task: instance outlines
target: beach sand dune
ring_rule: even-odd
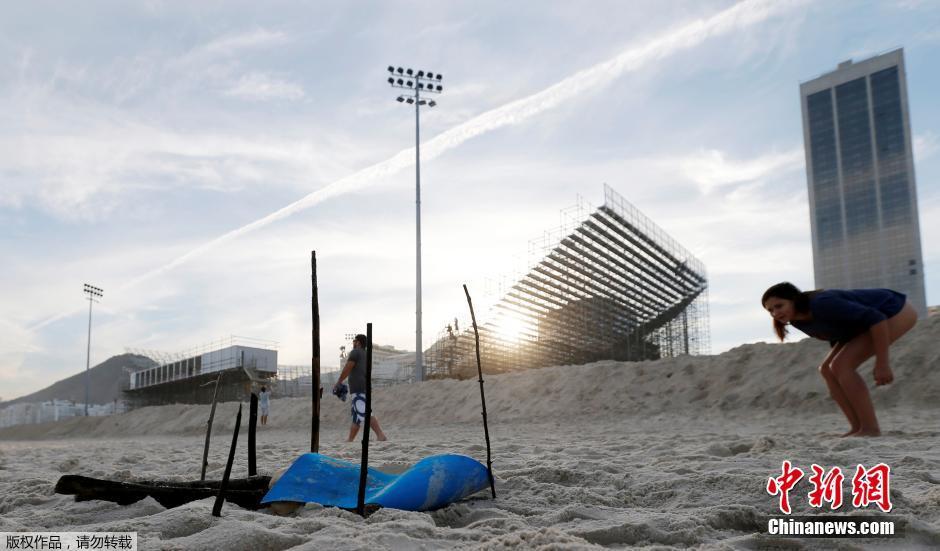
[[[498,499],[492,500],[488,490],[432,514],[382,509],[365,520],[345,511],[309,504],[288,518],[226,505],[221,518],[211,517],[212,499],[167,510],[150,498],[127,507],[100,501],[80,502],[51,492],[59,476],[68,473],[124,480],[155,479],[198,480],[208,406],[177,405],[148,408],[109,418],[72,419],[54,424],[0,430],[0,531],[137,531],[141,549],[576,549],[597,547],[671,549],[940,549],[940,345],[940,315],[923,321],[891,350],[896,383],[872,391],[885,435],[877,439],[835,438],[846,427],[815,370],[827,344],[808,340],[786,345],[748,344],[716,356],[676,358],[642,363],[601,362],[584,366],[563,366],[485,377]],[[777,498],[766,493],[767,478],[779,476],[783,459],[810,473],[810,464],[843,468],[847,503],[838,514],[877,513],[851,507],[851,478],[857,464],[891,466],[892,519],[901,535],[895,538],[836,540],[767,536],[767,516],[778,514]],[[374,407],[391,439],[370,446],[370,465],[398,472],[430,453],[461,453],[486,461],[477,381],[449,381],[376,389]],[[271,421],[258,435],[258,471],[270,475],[309,449],[309,400],[272,400]],[[328,395],[323,404],[321,453],[358,462],[360,443],[345,443],[347,405]],[[217,410],[208,477],[221,478],[238,404],[225,403]],[[808,503],[809,482],[804,478],[790,494],[794,515],[817,513]],[[246,475],[245,438],[242,431],[233,476]],[[871,382],[871,364],[860,369]]]

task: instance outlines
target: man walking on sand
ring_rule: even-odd
[[[349,383],[349,393],[351,400],[351,411],[352,423],[347,441],[352,441],[356,436],[365,417],[366,407],[366,336],[358,333],[353,340],[353,349],[347,357],[347,361],[335,385],[334,390],[338,388],[348,376]],[[370,426],[379,441],[383,441],[387,439],[379,424],[377,417],[373,414],[370,418]]]

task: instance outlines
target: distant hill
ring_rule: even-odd
[[[125,367],[135,370],[158,365],[147,357],[133,354],[121,354],[110,358],[104,362],[93,367],[89,371],[89,403],[94,404],[106,404],[122,398],[121,390],[122,384],[127,378]],[[43,402],[55,399],[60,400],[69,400],[82,404],[85,400],[85,374],[84,370],[79,373],[57,382],[46,388],[25,396],[0,403],[0,408],[18,403]]]

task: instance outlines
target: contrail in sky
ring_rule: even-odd
[[[541,91],[481,114],[442,133],[422,144],[424,161],[432,159],[472,138],[503,127],[519,124],[576,96],[582,92],[605,85],[629,72],[637,70],[649,63],[701,44],[708,39],[746,28],[776,15],[790,11],[803,4],[806,0],[744,0],[706,19],[700,19],[667,31],[643,44],[631,48],[610,59],[578,72]],[[167,272],[224,243],[319,204],[328,199],[362,189],[386,176],[414,165],[414,148],[409,148],[384,161],[380,162],[327,185],[276,211],[248,224],[228,232],[122,285],[118,290],[125,290]],[[76,310],[45,319],[29,329],[36,330],[76,312]]]

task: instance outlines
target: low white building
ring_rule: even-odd
[[[51,400],[53,401],[17,403],[0,409],[0,428],[20,425],[53,422],[72,417],[85,416],[85,408],[84,403],[77,403],[65,400]],[[126,411],[126,405],[121,401],[108,404],[98,404],[88,405],[88,416],[105,416]]]

